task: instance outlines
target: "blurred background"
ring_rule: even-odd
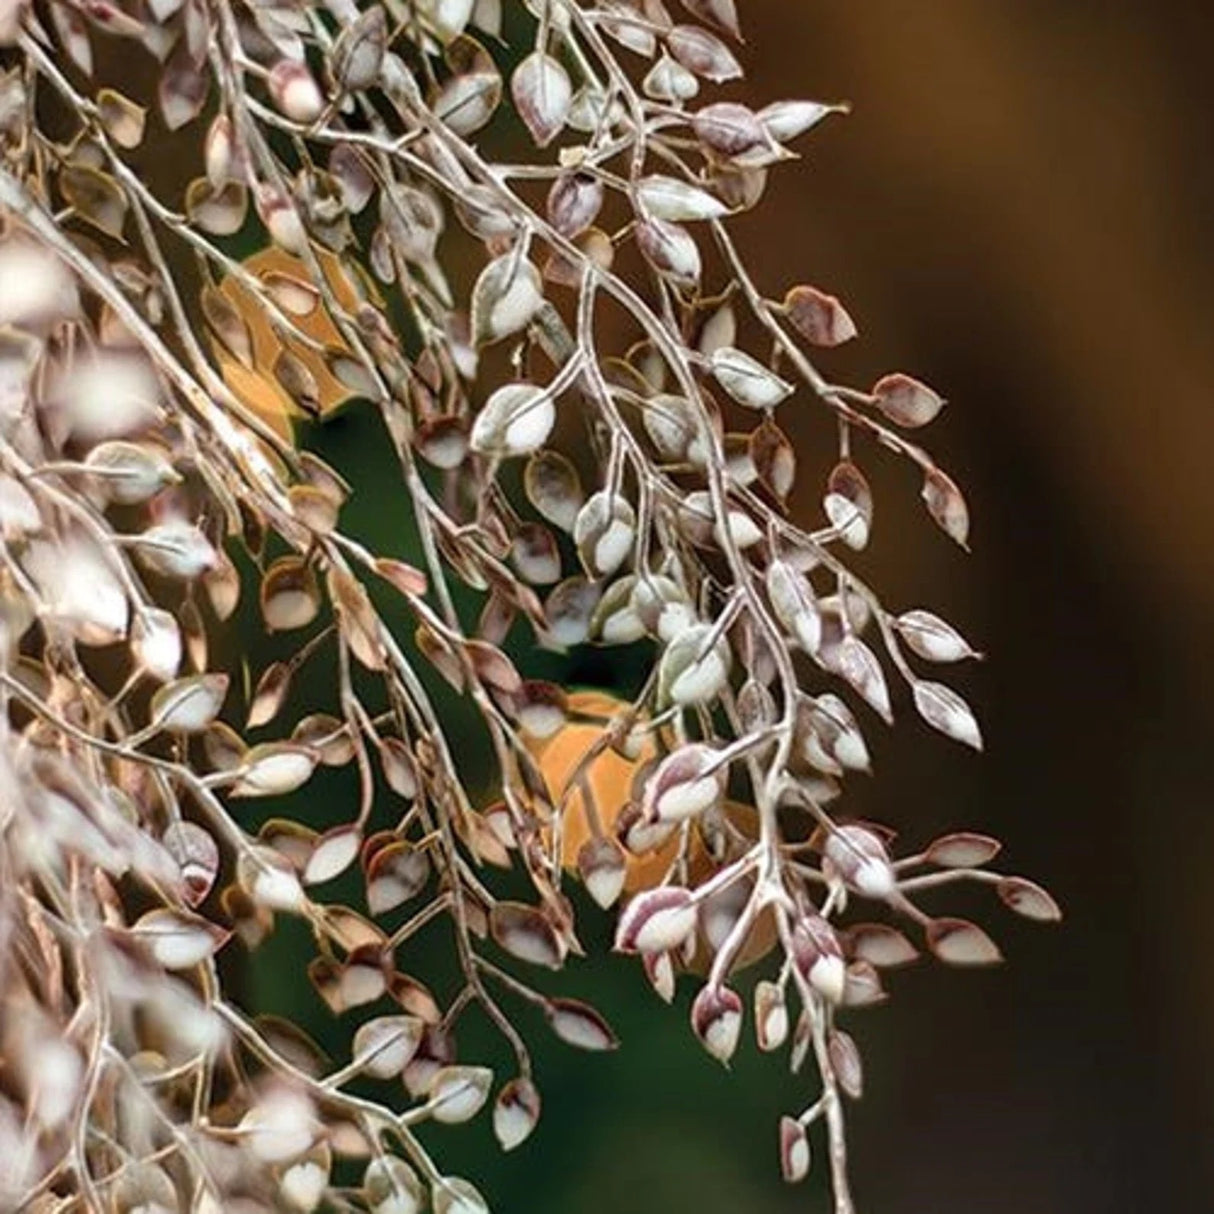
[[[947,902],[991,927],[1008,960],[997,971],[950,971],[925,964],[891,976],[892,1003],[848,1018],[866,1061],[866,1095],[850,1112],[850,1150],[859,1209],[874,1214],[1114,1214],[1206,1208],[1214,1177],[1214,885],[1206,875],[1214,849],[1210,617],[1214,607],[1214,473],[1210,473],[1214,171],[1206,126],[1214,101],[1207,51],[1214,21],[1204,7],[1044,0],[744,0],[746,85],[728,94],[757,105],[780,96],[852,101],[855,112],[802,140],[803,161],[774,174],[764,204],[736,227],[758,283],[773,297],[800,281],[840,295],[861,328],[860,340],[818,361],[831,378],[864,385],[890,369],[921,376],[951,401],[924,441],[966,490],[974,519],[971,557],[951,545],[925,518],[914,473],[883,451],[862,452],[878,500],[874,543],[859,565],[893,606],[937,609],[990,656],[956,677],[982,716],[988,753],[973,757],[905,717],[893,733],[872,732],[877,778],[850,790],[848,809],[895,825],[909,846],[964,826],[1002,837],[1007,868],[1046,883],[1068,914],[1060,930],[1014,921],[989,900]],[[500,1214],[825,1211],[824,1162],[805,1188],[787,1189],[778,1178],[775,1123],[813,1095],[782,1060],[742,1048],[728,1075],[697,1047],[682,1012],[662,1008],[632,963],[603,958],[609,923],[591,914],[585,940],[599,955],[562,975],[562,990],[598,1002],[624,1041],[616,1056],[584,1055],[550,1042],[541,1021],[522,1021],[535,1043],[546,1117],[525,1148],[500,1157],[484,1118],[437,1137],[445,1165],[475,1177]],[[829,460],[835,438],[825,417],[808,408],[792,429],[807,467]],[[360,459],[368,425],[355,411],[331,424],[334,458]],[[798,514],[815,519],[820,486],[807,476]]]

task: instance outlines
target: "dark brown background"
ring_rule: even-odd
[[[872,453],[879,519],[866,569],[894,602],[936,606],[991,655],[962,685],[982,711],[989,751],[979,760],[929,736],[908,720],[877,748],[877,777],[859,798],[864,809],[919,841],[936,828],[969,824],[1006,839],[1008,864],[1049,884],[1069,913],[1062,930],[1023,928],[982,906],[1009,959],[999,973],[912,972],[895,978],[890,1006],[852,1019],[868,1065],[867,1094],[850,1119],[860,1209],[881,1214],[1115,1214],[1209,1208],[1214,1169],[1214,922],[1209,619],[1214,608],[1211,307],[1210,19],[1195,6],[1040,0],[808,0],[741,4],[749,40],[747,97],[850,98],[855,113],[803,140],[804,161],[777,174],[769,197],[741,234],[769,294],[803,280],[841,294],[860,323],[862,340],[822,365],[861,384],[894,367],[922,375],[953,402],[925,438],[968,491],[975,520],[969,559],[925,523],[913,474],[885,454]],[[496,1183],[503,1210],[767,1211],[825,1208],[824,1193],[784,1192],[774,1179],[773,1121],[798,1090],[752,1053],[718,1081],[653,1003],[625,1022],[626,1049],[607,1067],[580,1068],[563,1125],[537,1138],[552,1188],[535,1195],[535,1161],[511,1163]],[[829,428],[808,417],[796,435],[808,451],[832,440]]]

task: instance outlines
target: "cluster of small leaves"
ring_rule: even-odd
[[[415,1124],[471,1118],[493,1095],[493,1072],[458,1058],[454,1027],[477,1006],[509,1042],[518,1070],[494,1096],[493,1127],[507,1150],[527,1138],[541,1112],[528,1051],[500,998],[537,1005],[559,1038],[585,1049],[613,1048],[614,1034],[590,1006],[538,992],[499,963],[502,957],[557,970],[579,946],[564,884],[569,866],[603,907],[621,900],[632,857],[668,854],[663,879],[625,904],[616,936],[669,1000],[679,968],[707,971],[691,1019],[708,1052],[728,1062],[744,1016],[730,976],[774,940],[778,972],[754,988],[758,1044],[816,1060],[821,1095],[778,1132],[784,1176],[807,1174],[810,1125],[826,1122],[836,1211],[850,1211],[841,1097],[860,1094],[860,1057],[837,1012],[883,998],[878,971],[916,953],[891,925],[837,922],[851,898],[881,904],[915,924],[941,961],[974,965],[999,956],[981,928],[920,910],[911,895],[950,880],[988,882],[1020,914],[1058,917],[1044,890],[988,869],[996,842],[957,834],[894,863],[882,831],[827,814],[845,770],[868,769],[867,743],[843,693],[890,720],[892,669],[929,726],[976,748],[981,735],[964,700],[911,665],[974,656],[956,630],[926,610],[889,613],[840,555],[868,545],[874,499],[853,447],[874,441],[916,467],[929,516],[964,546],[968,512],[958,488],[904,432],[930,423],[944,402],[909,375],[888,374],[866,391],[831,384],[808,356],[854,338],[857,326],[834,295],[804,284],[768,300],[750,277],[730,237],[729,218],[759,203],[769,171],[840,105],[786,100],[759,110],[699,93],[742,76],[734,0],[572,0],[261,3],[245,0],[0,0],[0,319],[0,782],[0,961],[6,1082],[0,1096],[0,1204],[36,1210],[364,1210],[392,1214],[475,1214],[487,1206],[469,1181],[444,1175],[415,1137]],[[391,439],[424,568],[374,554],[339,525],[350,486],[235,387],[229,367],[267,375],[295,413],[316,414],[336,393],[377,409]],[[562,787],[552,787],[535,755],[570,719],[566,692],[517,668],[502,646],[517,624],[545,648],[651,643],[652,674]],[[233,937],[254,949],[283,914],[304,919],[318,946],[308,977],[335,1014],[362,1008],[348,1063],[334,1069],[292,1025],[247,1015],[223,993],[214,954]],[[261,669],[241,715],[213,641],[246,589],[238,566],[255,568],[265,630],[301,637],[293,657]],[[813,532],[788,516],[798,457],[776,414],[814,400],[837,419],[839,451]],[[351,766],[361,795],[319,832],[287,818],[243,826],[243,799],[290,794],[323,766]],[[477,706],[503,799],[477,807],[431,693],[435,671]],[[401,965],[415,936],[442,921],[451,931],[462,984],[444,1000]],[[134,165],[158,123],[164,139],[200,132],[202,160],[167,198]],[[625,805],[595,805],[584,771],[606,749],[641,759]],[[331,660],[337,703],[282,726],[300,666]],[[101,83],[107,58],[134,52],[158,66],[147,98]],[[235,257],[233,238],[254,232],[294,267],[255,272]],[[503,900],[483,882],[485,862],[526,873],[531,901]],[[359,870],[365,909],[323,902],[316,888]],[[367,591],[379,585],[412,616],[412,635],[394,635]],[[519,164],[485,157],[521,123],[538,154]],[[578,790],[590,837],[568,860],[561,839]],[[273,333],[272,363],[264,367],[249,310]],[[338,1185],[334,1160],[365,1160],[359,1183]],[[320,314],[335,338],[320,341],[304,321]],[[471,625],[457,608],[469,591],[481,604]],[[407,1109],[374,1086],[402,1082]],[[370,828],[386,796],[395,825]]]

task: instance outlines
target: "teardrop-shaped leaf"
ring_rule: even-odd
[[[1007,877],[998,882],[997,891],[1002,901],[1015,912],[1029,918],[1046,922],[1056,922],[1062,919],[1062,911],[1055,899],[1042,887],[1033,882],[1021,877]]]
[[[717,83],[740,78],[743,74],[741,66],[732,52],[721,39],[699,27],[690,25],[676,25],[666,34],[666,42],[672,56],[683,66],[701,77]]]
[[[573,464],[559,452],[548,450],[536,454],[528,461],[524,476],[524,486],[529,501],[545,520],[564,531],[572,531],[585,498],[579,475]]]
[[[858,335],[855,323],[837,298],[809,286],[802,285],[791,288],[784,298],[783,308],[790,322],[807,341],[816,346],[833,347],[844,343]]]
[[[932,421],[946,402],[930,387],[902,373],[894,373],[882,377],[873,386],[871,394],[877,406],[888,419],[898,425],[909,428],[923,426]]]
[[[492,1085],[493,1073],[489,1068],[477,1066],[454,1065],[438,1069],[431,1083],[427,1103],[430,1116],[436,1121],[445,1124],[458,1124],[471,1119],[484,1105]]]
[[[511,81],[511,91],[518,112],[530,132],[537,147],[546,147],[562,129],[569,115],[573,93],[572,85],[568,74],[559,61],[541,50],[536,50],[526,57],[514,71]]]
[[[529,324],[543,303],[543,288],[539,271],[528,258],[512,251],[488,263],[479,275],[473,288],[471,304],[471,327],[474,344],[478,346],[489,344],[519,332]]]
[[[581,1049],[593,1051],[605,1051],[617,1048],[618,1039],[602,1016],[591,1006],[578,1000],[566,998],[549,999],[546,1009],[547,1019],[555,1034],[566,1043]]]
[[[998,840],[984,835],[968,832],[958,832],[939,837],[934,840],[925,851],[924,857],[928,862],[947,868],[976,868],[988,863],[1000,852],[1002,844]]]
[[[229,684],[229,677],[221,672],[191,676],[171,682],[157,690],[151,701],[151,721],[162,731],[193,733],[203,731],[217,716],[226,695]]]
[[[969,514],[965,499],[956,484],[944,473],[935,467],[926,471],[922,491],[922,497],[931,516],[942,529],[963,548],[968,548]]]
[[[920,680],[913,685],[913,697],[917,710],[926,722],[949,737],[981,752],[983,744],[980,728],[972,711],[964,699],[954,691],[943,684]]]
[[[697,186],[666,175],[654,174],[641,179],[637,184],[637,196],[645,214],[653,219],[677,223],[721,218],[727,214],[729,209],[721,200]]]
[[[954,918],[940,918],[932,921],[926,929],[928,946],[938,959],[949,964],[969,966],[991,965],[999,962],[1002,958],[998,948],[982,929],[965,920]]]
[[[252,747],[245,755],[240,777],[229,791],[232,797],[253,797],[285,795],[302,786],[311,776],[318,761],[314,752],[290,743],[268,743]]]

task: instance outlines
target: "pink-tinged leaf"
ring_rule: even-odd
[[[496,1138],[504,1151],[511,1151],[529,1137],[539,1120],[541,1108],[540,1095],[533,1082],[526,1077],[518,1077],[508,1082],[500,1091],[493,1110],[493,1127]]]
[[[796,1183],[804,1180],[810,1170],[811,1160],[811,1150],[809,1140],[804,1128],[797,1119],[784,1115],[779,1122],[779,1149],[782,1178],[789,1183]]]
[[[974,924],[958,918],[939,918],[932,921],[925,930],[928,946],[938,959],[948,964],[963,966],[982,966],[996,964],[1002,960],[999,949],[986,933]]]
[[[739,103],[721,102],[702,107],[692,118],[692,128],[699,142],[712,152],[730,159],[769,144],[767,132],[754,111]]]
[[[620,916],[614,945],[617,952],[661,952],[679,948],[695,929],[697,914],[690,892],[683,887],[665,886],[656,889],[643,891],[635,896],[624,909]]]
[[[305,884],[319,884],[333,879],[345,871],[357,859],[362,840],[361,831],[355,826],[340,826],[331,829],[320,836],[307,862],[302,875]]]
[[[693,237],[680,226],[662,219],[640,219],[635,230],[635,237],[643,256],[658,274],[679,286],[692,287],[698,283],[702,272],[702,261],[699,249]]]
[[[836,657],[838,672],[869,704],[887,723],[892,722],[892,712],[888,688],[883,671],[876,656],[866,643],[853,634],[848,634],[839,645]]]
[[[879,968],[890,968],[908,964],[916,960],[919,955],[917,950],[901,932],[884,924],[869,923],[854,925],[848,929],[847,936],[851,955],[857,959],[866,961]]]
[[[770,104],[759,111],[757,116],[771,138],[781,143],[789,142],[810,130],[832,113],[847,113],[851,109],[847,103],[833,104],[802,100],[782,100]]]
[[[873,518],[873,496],[867,480],[859,468],[847,459],[836,465],[829,476],[823,504],[826,516],[852,550],[861,550],[868,544]]]
[[[537,50],[527,56],[515,70],[511,80],[511,91],[518,111],[538,147],[546,147],[562,129],[568,117],[574,92],[568,74],[559,61],[542,51]]]
[[[829,876],[837,876],[854,891],[876,899],[888,899],[896,889],[896,878],[890,862],[888,849],[877,833],[863,826],[849,824],[838,827],[829,833],[822,846],[824,861]]]
[[[166,830],[161,842],[180,868],[184,887],[183,895],[188,906],[195,907],[203,902],[213,885],[218,873],[220,861],[218,848],[212,836],[199,825],[186,821],[173,822]]]
[[[736,39],[741,40],[741,34],[735,0],[681,0],[682,6],[693,16],[727,32]]]
[[[853,1039],[844,1031],[836,1029],[829,1033],[827,1045],[829,1060],[837,1082],[842,1091],[852,1099],[858,1099],[862,1096],[863,1082],[863,1071],[861,1057]]]
[[[560,175],[555,181],[547,197],[547,214],[554,228],[563,235],[571,239],[587,229],[595,220],[603,204],[604,190],[600,179],[584,174],[569,173]]]
[[[271,69],[267,78],[267,87],[277,109],[293,122],[307,125],[313,123],[324,111],[324,98],[315,80],[304,63],[289,59],[280,59]]]
[[[402,740],[392,737],[387,737],[380,740],[379,750],[382,769],[386,782],[391,790],[403,799],[410,800],[417,796],[418,788],[415,760],[410,749]]]
[[[807,578],[786,561],[776,558],[769,563],[766,575],[766,589],[774,612],[780,624],[798,640],[804,650],[811,655],[817,652],[821,640],[822,621],[813,590]]]
[[[1055,900],[1045,889],[1033,882],[1021,877],[1006,877],[996,886],[999,897],[1008,907],[1017,913],[1032,919],[1045,922],[1056,922],[1061,920],[1062,914],[1061,908]]]
[[[721,218],[728,213],[727,205],[705,190],[680,179],[660,174],[643,177],[637,184],[637,195],[643,217],[678,223]]]
[[[952,479],[937,468],[931,468],[926,472],[922,492],[922,497],[931,516],[942,529],[962,547],[968,549],[969,515],[965,499]]]
[[[547,1003],[546,1014],[551,1028],[560,1039],[577,1048],[593,1051],[614,1050],[618,1045],[618,1040],[608,1024],[594,1008],[580,1001],[566,998],[553,998]]]
[[[676,25],[666,35],[667,46],[674,59],[690,71],[703,78],[718,83],[740,78],[743,74],[742,66],[723,41],[707,31],[692,25]]]
[[[173,54],[161,72],[158,89],[158,99],[162,118],[169,131],[177,131],[198,117],[205,106],[211,83],[210,73],[197,66],[182,43]]]
[[[754,1010],[756,1041],[760,1050],[770,1052],[780,1048],[787,1039],[789,1028],[788,1010],[782,986],[764,978],[757,983],[754,992]]]
[[[611,838],[587,839],[580,848],[577,857],[578,872],[585,887],[597,904],[605,909],[615,904],[623,890],[627,874],[625,857],[618,843]]]
[[[70,59],[83,74],[91,77],[93,70],[93,52],[87,26],[79,13],[65,4],[51,3],[48,8],[60,43]]]
[[[339,84],[346,90],[356,91],[372,87],[378,81],[388,40],[388,26],[384,10],[377,5],[362,12],[356,20],[344,29],[334,45],[332,53],[333,73]]]
[[[792,936],[792,959],[810,986],[824,998],[833,1003],[838,1003],[844,994],[845,968],[841,945],[834,930],[828,922],[817,914],[811,913],[800,917],[794,925]]]
[[[945,403],[944,399],[928,386],[902,373],[893,373],[883,377],[874,384],[871,393],[877,406],[888,419],[898,425],[909,428],[926,425],[936,417]]]
[[[655,992],[662,1001],[668,1004],[672,1003],[675,994],[676,982],[673,958],[670,952],[642,953],[642,963],[646,976]]]
[[[925,852],[925,860],[945,868],[975,868],[986,864],[998,854],[1002,846],[999,840],[984,835],[967,832],[957,832],[940,837],[933,841]]]
[[[490,910],[489,917],[490,932],[500,947],[519,960],[553,969],[560,969],[564,960],[564,951],[560,938],[546,917],[537,909],[522,903],[508,902],[496,902]]]
[[[752,432],[749,442],[749,455],[761,482],[778,501],[785,502],[794,485],[796,470],[796,456],[794,447],[782,430],[768,418]]]
[[[704,1048],[722,1064],[728,1064],[736,1049],[740,1034],[743,1006],[740,997],[730,987],[705,985],[693,1001],[691,1012],[692,1027]]]
[[[377,572],[405,595],[421,597],[426,593],[428,586],[426,575],[414,566],[402,561],[382,557],[376,559],[375,566]]]
[[[928,681],[917,681],[913,687],[913,697],[916,708],[926,722],[947,736],[979,751],[983,748],[981,732],[974,714],[962,697],[945,685]]]
[[[858,331],[854,321],[837,298],[810,286],[801,285],[791,288],[786,294],[783,306],[790,323],[811,344],[823,347],[835,347],[854,338]]]
[[[702,743],[690,743],[675,750],[662,761],[645,784],[642,807],[648,819],[655,822],[680,822],[699,815],[719,803],[724,796],[728,767],[719,763],[719,753],[716,748]]]
[[[980,657],[954,628],[932,613],[924,610],[916,609],[903,614],[893,621],[894,627],[916,654],[928,660],[940,662],[949,662],[971,657]]]
[[[856,1008],[877,1005],[886,1001],[888,996],[882,985],[878,972],[869,962],[857,960],[847,967],[842,1003],[846,1007]]]

